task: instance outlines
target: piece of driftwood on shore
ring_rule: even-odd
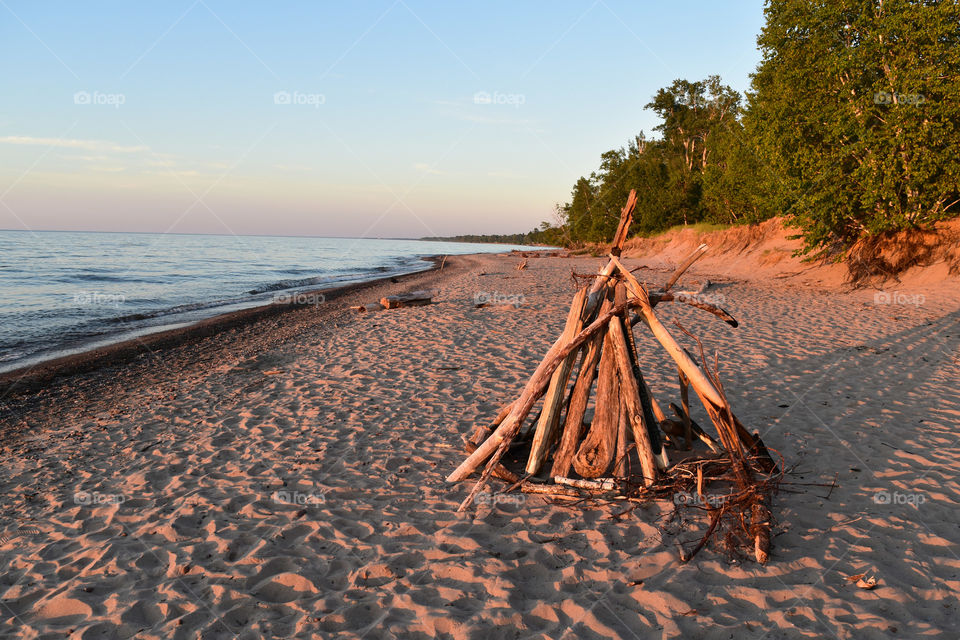
[[[627,500],[636,503],[673,497],[675,505],[677,493],[699,496],[711,519],[705,536],[691,552],[681,551],[681,560],[690,559],[723,530],[727,541],[748,539],[751,554],[762,564],[769,558],[772,495],[782,474],[757,433],[749,433],[732,412],[715,366],[711,372],[701,350],[700,362],[679,344],[653,310],[659,303],[673,301],[692,304],[736,326],[736,320],[720,308],[685,293],[672,293],[671,288],[708,248],[702,244],[680,264],[662,288],[647,290],[618,259],[631,223],[637,195],[632,191],[623,209],[608,261],[589,286],[578,290],[568,313],[564,331],[550,348],[514,402],[503,407],[493,423],[477,428],[470,439],[467,458],[447,477],[450,482],[462,481],[478,470],[481,475],[459,507],[462,512],[493,476],[511,482],[509,489],[564,498]],[[667,418],[644,377],[633,326],[640,323],[673,360],[681,387],[680,406],[669,402],[677,419]],[[690,415],[688,390],[693,388],[719,436],[719,442],[705,432]],[[703,491],[713,482],[729,490],[718,507],[708,501]],[[672,464],[665,443],[690,451]],[[530,423],[527,418],[542,397],[542,405]],[[691,449],[700,443],[706,444],[709,451]],[[594,414],[586,415],[593,395]]]
[[[432,301],[433,293],[429,291],[416,291],[412,292],[388,296],[381,298],[380,303],[384,308],[389,309],[429,305]]]
[[[354,310],[363,313],[384,310],[385,306],[378,302],[355,306],[350,308]]]

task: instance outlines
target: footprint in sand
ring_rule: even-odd
[[[255,585],[252,590],[253,595],[265,602],[278,603],[286,603],[318,593],[313,583],[298,574],[285,572],[273,576]]]
[[[92,610],[90,606],[77,599],[59,597],[42,604],[38,610],[37,615],[38,619],[49,625],[71,625],[79,623],[91,616]]]

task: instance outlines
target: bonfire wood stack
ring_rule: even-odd
[[[653,311],[659,302],[680,301],[714,314],[733,326],[738,324],[727,312],[690,294],[674,294],[671,290],[681,276],[707,249],[702,244],[674,273],[661,289],[648,291],[618,259],[631,223],[637,195],[631,190],[610,250],[609,260],[587,287],[576,292],[562,333],[544,357],[517,398],[502,409],[491,425],[479,427],[466,444],[468,456],[447,479],[452,482],[462,481],[478,470],[481,476],[459,508],[464,511],[493,476],[512,484],[508,489],[559,496],[599,495],[639,501],[651,500],[688,488],[703,496],[704,480],[729,487],[728,501],[716,508],[708,506],[712,523],[696,554],[725,517],[739,521],[758,562],[767,562],[770,524],[769,499],[776,466],[757,434],[752,435],[733,414],[716,371],[711,371],[701,348],[702,367],[677,341]],[[669,405],[676,418],[667,418],[644,379],[631,327],[643,323],[675,362],[681,392],[680,405]],[[719,436],[719,443],[690,418],[689,388],[700,399]],[[695,438],[710,450],[701,456],[691,454],[671,466],[667,444],[689,451]],[[510,470],[503,460],[509,449],[514,459],[518,448],[527,459],[522,473]],[[530,421],[525,435],[520,431],[540,400],[540,413]],[[594,411],[590,423],[584,421],[592,395]],[[694,555],[680,552],[685,561]]]

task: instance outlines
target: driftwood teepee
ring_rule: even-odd
[[[508,490],[564,496],[610,497],[641,502],[681,494],[697,499],[711,516],[707,533],[692,552],[680,551],[683,561],[693,557],[726,520],[733,537],[750,548],[758,562],[767,562],[770,536],[770,497],[778,479],[777,467],[757,434],[751,434],[732,413],[715,368],[712,372],[700,347],[700,363],[678,343],[653,311],[658,303],[677,300],[713,313],[735,327],[738,323],[723,310],[694,297],[670,292],[679,278],[707,249],[702,244],[674,273],[661,289],[648,291],[618,260],[631,223],[637,194],[631,191],[617,230],[606,266],[594,277],[591,285],[576,292],[564,329],[524,387],[519,397],[502,409],[492,425],[479,428],[466,443],[469,455],[447,479],[452,482],[461,481],[482,468],[481,477],[459,509],[466,509],[493,475],[510,483]],[[631,327],[643,323],[676,363],[681,391],[680,405],[669,404],[676,418],[669,420],[644,380]],[[719,443],[690,418],[688,395],[690,387],[700,399],[719,436]],[[694,437],[710,450],[701,454],[692,452],[671,465],[667,445],[690,451]],[[504,463],[507,451],[526,459],[524,474],[512,471]],[[721,501],[703,499],[706,484],[728,489]],[[518,437],[526,419],[542,397],[541,408],[524,437]],[[595,400],[592,422],[583,423],[592,392]]]

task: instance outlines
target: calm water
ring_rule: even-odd
[[[421,258],[429,255],[499,252],[519,247],[501,245],[428,242],[403,240],[101,233],[0,231],[0,372],[45,358],[78,351],[103,343],[189,323],[227,311],[263,304],[295,293],[424,269],[431,265]]]

